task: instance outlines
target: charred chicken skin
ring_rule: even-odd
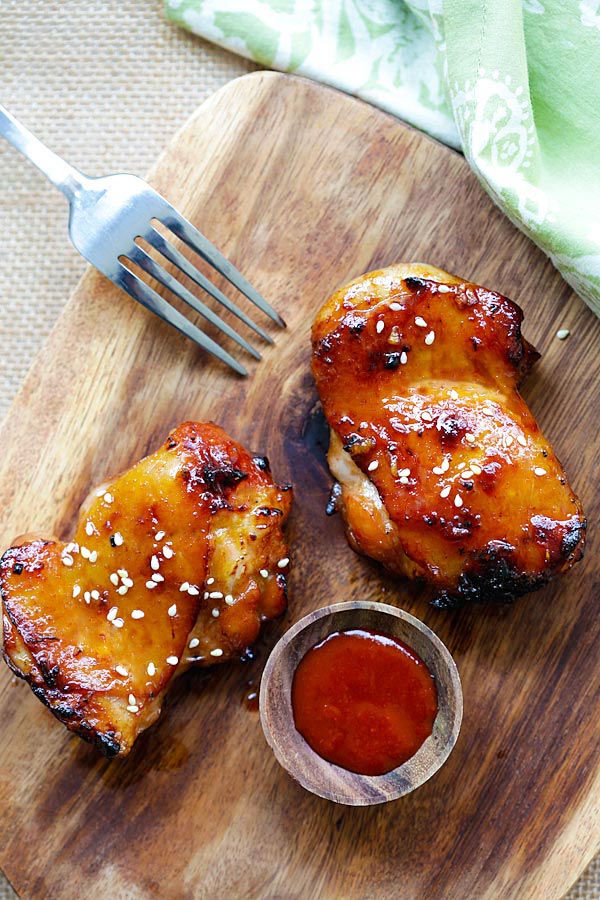
[[[335,293],[320,311],[313,325],[313,372],[330,430],[329,467],[337,482],[337,494],[351,547],[377,560],[395,574],[427,580],[434,589],[434,604],[445,608],[467,601],[510,601],[568,570],[583,554],[586,523],[580,502],[570,488],[561,466],[517,388],[539,355],[521,336],[522,310],[506,297],[426,265],[400,264],[365,275]]]
[[[261,623],[285,611],[288,553],[282,530],[291,502],[291,490],[274,484],[265,457],[253,457],[216,426],[191,422],[174,429],[160,449],[93,493],[83,506],[74,538],[68,543],[35,535],[16,540],[0,561],[5,659],[14,673],[28,681],[34,693],[70,729],[97,746],[107,756],[127,754],[139,733],[158,719],[164,694],[175,677],[192,664],[208,665],[239,656],[257,638]]]

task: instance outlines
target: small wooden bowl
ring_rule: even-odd
[[[281,766],[306,789],[322,797],[338,803],[354,806],[372,805],[396,799],[414,790],[430,778],[445,762],[456,742],[461,725],[463,708],[461,684],[456,666],[447,648],[426,625],[406,612],[394,607],[374,602],[345,602],[320,609],[304,617],[282,637],[270,655],[262,677],[260,693],[260,717],[265,737]],[[432,732],[414,756],[397,768],[381,776],[370,776],[353,773],[326,761],[314,752],[295,727],[291,699],[292,684],[296,668],[307,651],[331,633],[362,628],[399,638],[419,655],[435,678],[439,707]]]

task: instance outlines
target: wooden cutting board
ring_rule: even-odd
[[[85,274],[2,426],[0,472],[1,544],[30,529],[67,536],[88,489],[159,445],[171,427],[187,419],[214,419],[251,449],[268,452],[277,479],[294,481],[296,499],[290,530],[293,553],[289,614],[266,631],[254,661],[187,675],[174,686],[159,723],[142,736],[129,758],[109,763],[59,725],[28,690],[0,668],[0,864],[22,897],[33,898],[343,898],[558,899],[597,851],[600,828],[599,686],[597,549],[598,471],[596,444],[600,420],[595,390],[600,324],[565,284],[544,256],[493,206],[460,156],[361,102],[303,80],[262,72],[231,83],[203,105],[176,138],[151,174],[152,183],[220,246],[282,313],[289,324],[246,380],[235,377],[92,272]],[[565,578],[509,607],[435,612],[415,589],[393,580],[347,548],[339,519],[324,515],[330,479],[323,456],[326,442],[309,369],[309,331],[313,315],[331,291],[356,275],[401,260],[426,261],[507,294],[525,308],[525,334],[544,354],[524,392],[563,461],[591,521],[587,558]],[[450,647],[463,680],[465,715],[458,744],[444,768],[415,794],[379,808],[344,808],[307,794],[279,767],[263,739],[258,716],[245,702],[277,637],[305,613],[329,602],[361,598],[393,602],[426,621]],[[561,326],[572,332],[564,343],[554,337]]]

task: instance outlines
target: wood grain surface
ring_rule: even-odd
[[[595,388],[600,326],[543,255],[494,208],[462,158],[367,105],[313,83],[265,72],[233,82],[208,101],[179,134],[151,174],[151,181],[223,249],[289,322],[247,380],[235,377],[90,271],[80,283],[2,426],[0,468],[1,544],[26,531],[44,530],[67,536],[87,489],[159,445],[171,427],[187,419],[214,419],[252,450],[268,452],[276,479],[294,481],[295,501],[290,530],[293,554],[288,615],[267,630],[253,661],[184,676],[173,688],[159,723],[143,735],[128,758],[109,763],[64,730],[3,665],[0,680],[0,865],[23,898],[60,898],[405,898],[554,899],[566,892],[598,847],[600,800],[597,534],[598,486],[596,442],[600,421]],[[333,290],[361,273],[402,260],[428,262],[509,295],[525,309],[524,335],[544,354],[524,392],[561,459],[590,519],[587,558],[563,579],[509,607],[442,612],[430,608],[416,590],[392,579],[347,548],[340,519],[324,515],[330,479],[324,457],[326,439],[309,370],[311,320]],[[301,615],[334,601],[383,599],[408,610],[430,625],[455,656],[464,689],[464,717],[460,738],[446,765],[418,791],[384,806],[348,809],[308,794],[284,772],[265,743],[258,715],[243,702],[251,681],[255,689],[270,646]],[[564,343],[554,337],[561,326],[572,332]]]

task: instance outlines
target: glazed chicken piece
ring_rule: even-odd
[[[110,757],[128,753],[138,734],[158,718],[164,694],[175,677],[193,663],[207,665],[239,656],[257,636],[262,622],[282,614],[286,605],[287,547],[282,530],[292,500],[289,486],[275,486],[265,457],[253,457],[215,425],[189,422],[171,432],[162,448],[92,494],[83,506],[74,538],[67,543],[37,535],[17,539],[0,561],[5,659],[13,672],[28,681],[37,697],[68,727]]]
[[[586,523],[580,503],[568,485],[564,471],[516,388],[539,355],[521,336],[522,311],[508,298],[424,264],[400,264],[365,275],[335,293],[320,311],[313,325],[313,372],[331,433],[328,459],[351,547],[377,560],[395,574],[427,580],[434,589],[434,604],[445,608],[467,601],[509,601],[566,571],[583,555]]]

